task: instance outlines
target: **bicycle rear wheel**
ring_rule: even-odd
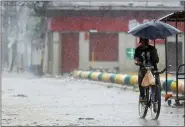
[[[147,106],[149,99],[149,89],[147,88],[145,88],[145,92],[146,102],[140,102],[140,101],[139,99],[138,109],[140,118],[145,118],[147,114],[148,108],[148,104]],[[140,100],[140,95],[139,98]]]
[[[158,85],[156,85],[152,87],[152,92],[153,90],[152,94],[151,107],[150,106],[151,112],[151,116],[153,120],[157,120],[159,118],[161,106],[161,91]]]

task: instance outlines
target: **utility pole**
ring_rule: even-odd
[[[185,63],[185,19],[184,21],[184,65]],[[184,20],[185,18],[185,0],[183,4],[184,6]],[[185,72],[185,66],[184,68],[184,74]],[[184,81],[184,86],[185,84],[185,80]],[[185,78],[185,74],[184,77]],[[185,96],[185,93],[184,94]]]
[[[2,22],[3,20],[2,21],[3,16],[2,9],[2,3],[1,1],[0,10],[0,98],[2,98]],[[0,109],[2,109],[2,99],[0,101],[0,107],[1,105]],[[1,112],[0,119],[1,119],[2,119],[2,114]],[[0,121],[1,121],[0,124],[1,125],[2,125],[2,121],[1,120]]]

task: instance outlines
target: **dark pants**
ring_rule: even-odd
[[[142,82],[143,79],[147,71],[145,70],[140,69],[138,73],[138,81],[140,93],[140,96],[144,96],[145,94],[144,87],[141,86]],[[155,78],[156,86],[157,84],[160,88],[161,89],[160,77],[158,73],[157,75],[156,73]]]

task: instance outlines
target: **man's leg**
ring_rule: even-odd
[[[158,85],[161,91],[162,89],[160,79],[160,75],[158,73],[155,78],[156,80],[156,85]]]
[[[145,74],[144,71],[140,70],[138,76],[138,82],[140,93],[140,98],[143,99],[144,99],[145,95],[144,97],[145,94],[144,87],[141,86],[142,82],[143,79]]]

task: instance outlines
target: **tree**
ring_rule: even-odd
[[[10,65],[10,71],[12,71],[14,64],[15,66],[15,61],[17,53],[17,47],[16,45],[20,42],[20,38],[24,40],[25,43],[31,42],[34,39],[42,38],[45,35],[44,30],[44,24],[46,8],[45,9],[46,5],[50,2],[46,1],[1,1],[1,3],[3,6],[3,25],[4,31],[2,32],[6,34],[2,35],[4,36],[4,42],[7,46],[8,47],[9,46],[12,52],[12,59]],[[34,19],[30,21],[32,21],[33,22],[29,22],[30,18]],[[26,22],[27,24],[23,26]],[[2,52],[6,52],[5,50]],[[3,53],[6,54],[8,53]]]

